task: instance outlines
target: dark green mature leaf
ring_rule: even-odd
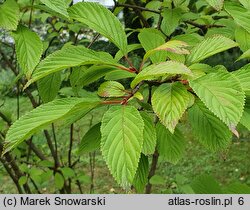
[[[145,50],[147,52],[156,48],[161,45],[165,43],[164,37],[162,35],[159,31],[155,29],[150,29],[146,28],[142,30],[141,30],[140,34],[139,32],[138,38],[141,44]],[[165,61],[167,56],[167,53],[163,51],[161,51],[149,56],[151,60],[153,63],[157,63]]]
[[[148,113],[144,111],[145,112],[140,112],[141,115],[144,122],[143,139],[144,139],[143,142],[142,153],[146,155],[149,155],[154,153],[156,146],[156,132],[154,123],[152,118]]]
[[[6,140],[4,148],[3,154],[9,151],[14,148],[26,139],[30,137],[35,133],[40,130],[44,128],[48,125],[57,121],[60,120],[67,122],[72,119],[76,119],[83,116],[98,105],[100,104],[100,100],[94,99],[72,98],[74,97],[70,98],[58,99],[40,106],[20,118],[11,126],[6,135]]]
[[[6,29],[9,30],[16,30],[20,17],[19,7],[16,1],[14,0],[7,0],[1,5],[0,6],[0,28]]]
[[[117,69],[113,69],[115,70],[108,72],[104,78],[106,80],[118,80],[128,78],[132,78],[136,76],[137,74],[122,70]]]
[[[25,27],[20,25],[17,30],[17,31],[13,32],[12,35],[15,41],[15,48],[18,61],[27,78],[31,78],[30,77],[34,69],[39,62],[42,54],[43,49],[43,45],[42,42],[37,34],[29,29]]]
[[[61,73],[59,72],[55,72],[57,73],[53,73],[43,78],[37,82],[37,86],[39,94],[43,102],[46,103],[52,101],[56,97],[61,85]]]
[[[239,45],[240,49],[244,52],[250,49],[250,33],[243,28],[241,27],[237,27],[235,31],[235,39],[236,41]]]
[[[180,18],[181,20],[182,10],[180,8],[168,9],[170,8],[165,8],[162,15],[163,16],[163,20],[161,26],[162,32],[163,30],[165,34],[169,36],[170,35],[173,33],[179,24]]]
[[[186,109],[187,109],[190,99],[189,95],[185,87],[185,86],[178,82],[174,82],[176,83],[171,83],[163,84],[156,89],[153,94],[152,99],[152,106],[154,111],[159,118],[162,124],[166,126],[166,128],[168,128],[171,133],[174,133],[175,128]]]
[[[40,62],[33,74],[31,80],[27,83],[26,87],[32,83],[52,73],[68,68],[82,65],[91,64],[105,64],[113,66],[119,66],[110,55],[110,54],[102,52],[96,52],[92,50],[86,48],[82,46],[67,46],[53,53]]]
[[[142,154],[141,155],[141,156],[137,170],[136,174],[133,181],[133,185],[138,193],[143,193],[146,185],[148,181],[149,165],[148,157]]]
[[[196,194],[222,194],[222,191],[219,185],[219,184],[212,176],[204,174],[197,177],[195,179],[191,184],[192,189],[193,189]]]
[[[98,89],[98,92],[97,92],[99,96],[104,97],[121,97],[125,95],[125,90],[124,86],[120,83],[115,81],[108,81],[103,83],[102,83]]]
[[[243,112],[244,102],[245,95],[239,82],[234,76],[226,72],[219,71],[215,73],[210,73],[195,80],[190,81],[190,85],[195,92],[208,108],[212,112],[227,125],[228,125],[231,130],[235,129],[236,126],[240,120]]]
[[[234,47],[238,46],[238,44],[230,39],[220,35],[215,35],[205,39],[193,48],[192,48],[191,52],[187,57],[187,63],[192,64],[192,63],[196,63],[218,53],[229,49]]]
[[[71,18],[79,21],[87,25],[92,29],[98,32],[109,39],[112,42],[123,52],[123,55],[127,54],[127,38],[122,25],[112,12],[103,6],[97,3],[85,2],[81,2],[76,4],[69,8],[69,14]]]
[[[211,112],[207,109],[205,105],[199,100],[196,100],[195,104],[189,109],[188,114],[191,125],[195,135],[201,143],[202,144],[209,149],[213,151],[216,151],[225,149],[229,144],[231,140],[232,135],[230,131],[224,123]]]
[[[161,123],[157,123],[156,127],[157,137],[157,149],[160,155],[167,161],[171,163],[176,164],[182,157],[185,151],[186,144],[185,139],[183,135],[180,131],[180,130],[176,128],[174,134],[170,133],[168,129],[163,125]]]
[[[245,93],[245,94],[250,96],[250,66],[249,64],[242,67],[242,68],[236,71],[232,72],[232,73],[239,81],[242,88]]]
[[[101,123],[98,123],[89,129],[88,131],[83,137],[80,143],[78,151],[79,154],[88,153],[96,150],[100,148],[101,134],[100,129]]]
[[[218,11],[220,11],[221,10],[223,6],[224,0],[205,0],[209,3],[207,4],[211,4],[209,5],[211,6]]]
[[[102,120],[101,131],[102,136],[101,143],[101,150],[104,158],[112,174],[117,181],[123,188],[128,189],[132,183],[138,166],[139,161],[143,143],[143,132],[144,124],[143,120],[140,115],[138,110],[134,107],[130,106],[112,106],[104,115]]]
[[[59,0],[39,0],[43,3],[48,7],[54,11],[62,15],[67,18],[69,18],[69,16],[67,10],[68,5],[67,5],[65,1]]]
[[[249,23],[250,15],[250,11],[241,6],[239,3],[235,2],[225,2],[225,3],[224,7],[227,12],[231,15],[237,24],[245,29],[250,33],[250,21]]]
[[[135,78],[131,83],[131,87],[134,88],[137,84],[143,80],[152,80],[156,79],[161,76],[173,75],[177,74],[186,75],[192,76],[192,72],[183,64],[178,62],[172,61],[166,61],[168,62],[163,62],[158,64],[154,64],[147,67],[142,70]]]

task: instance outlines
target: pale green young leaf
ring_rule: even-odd
[[[6,29],[9,30],[16,30],[20,18],[20,14],[19,7],[16,1],[14,0],[7,0],[2,4],[0,4],[0,28]]]
[[[147,52],[156,48],[161,45],[165,43],[164,37],[162,35],[158,30],[154,29],[151,29],[146,28],[142,29],[138,36],[138,38],[145,51]],[[167,56],[167,53],[163,51],[161,51],[149,56],[151,60],[153,63],[157,63],[165,61]]]
[[[196,100],[194,105],[189,109],[188,114],[189,119],[194,135],[199,141],[202,144],[209,149],[213,151],[215,151],[224,150],[229,144],[231,140],[232,135],[230,131],[226,125],[210,111],[207,108],[200,100]]]
[[[243,126],[245,126],[250,132],[250,98],[246,98],[246,101],[243,114],[241,119],[240,122]]]
[[[179,8],[169,9],[171,8],[165,8],[162,14],[163,19],[161,24],[161,28],[164,33],[169,36],[173,33],[179,24],[179,22],[181,18],[182,14],[182,10]]]
[[[13,124],[9,129],[6,135],[5,145],[4,147],[3,154],[9,151],[14,148],[18,145],[25,140],[29,138],[35,133],[46,127],[50,124],[60,120],[61,121],[69,122],[70,119],[76,119],[75,113],[77,117],[81,117],[100,104],[100,100],[92,99],[75,98],[71,97],[73,98],[68,98],[58,99],[45,104],[41,105],[35,109],[34,109],[23,116],[13,123]]]
[[[102,136],[101,143],[101,150],[104,158],[113,176],[117,181],[123,188],[128,189],[132,183],[138,166],[139,161],[143,143],[143,132],[144,124],[143,120],[138,111],[135,107],[129,106],[123,106],[112,106],[104,115],[102,120],[101,131]]]
[[[80,155],[84,153],[87,153],[92,152],[100,148],[101,134],[100,129],[101,123],[99,123],[91,127],[83,137],[81,140],[78,151],[79,156]]]
[[[250,1],[248,0],[239,0],[239,1],[246,9],[250,10]]]
[[[197,177],[192,181],[191,186],[195,193],[198,194],[222,194],[222,192],[221,187],[220,187],[218,182],[210,175],[209,175],[204,174]]]
[[[177,40],[170,40],[164,44],[159,46],[158,47],[148,51],[147,52],[144,56],[143,60],[145,61],[146,60],[155,53],[161,51],[168,51],[177,54],[189,54],[189,51],[186,49],[184,49],[188,46],[185,42]]]
[[[232,74],[238,79],[243,90],[247,96],[250,96],[250,66],[249,64],[242,67],[242,68],[236,71],[233,71]]]
[[[133,185],[135,188],[137,193],[143,193],[146,185],[148,181],[149,165],[148,157],[142,154],[141,155],[140,160],[138,166],[136,173],[136,174],[133,181]]]
[[[127,54],[127,38],[122,25],[112,12],[103,6],[97,3],[85,2],[81,2],[76,4],[69,8],[69,14],[71,18],[79,21],[87,25],[92,29],[98,32],[109,39],[112,42],[122,51],[123,55]]]
[[[114,60],[110,55],[110,54],[102,52],[96,52],[92,50],[86,48],[82,46],[71,46],[71,45],[63,48],[53,53],[40,62],[39,64],[33,73],[31,80],[29,80],[26,86],[26,87],[30,85],[32,83],[52,73],[68,68],[87,64],[105,64],[113,66],[120,66],[120,64],[117,64]]]
[[[189,94],[186,89],[186,87],[182,84],[178,82],[174,82],[176,83],[169,83],[163,84],[156,89],[153,94],[152,99],[152,106],[154,111],[159,118],[162,124],[165,125],[168,130],[172,133],[174,133],[175,128],[183,114],[187,108],[190,100]]]
[[[243,28],[241,27],[237,27],[235,31],[235,39],[236,41],[239,45],[240,49],[244,52],[250,49],[250,33]]]
[[[144,111],[140,113],[144,122],[143,138],[143,142],[142,153],[146,155],[150,155],[154,153],[156,146],[156,133],[155,126],[151,115]]]
[[[157,138],[157,149],[160,155],[161,156],[167,161],[171,163],[176,164],[182,157],[185,151],[186,143],[185,139],[183,135],[179,129],[175,129],[175,130],[174,134],[170,133],[168,129],[165,126],[158,122],[156,126]]]
[[[187,57],[187,63],[192,64],[192,63],[196,63],[205,59],[220,52],[227,50],[234,47],[238,46],[238,44],[232,40],[223,36],[219,35],[214,35],[216,36],[209,37],[205,39],[193,48],[192,48],[191,52]]]
[[[56,97],[61,85],[61,73],[59,72],[55,72],[57,73],[53,73],[43,78],[37,82],[37,86],[39,94],[43,102],[46,103],[51,101],[55,99],[55,97]]]
[[[221,10],[223,6],[224,0],[206,0],[208,4],[218,11],[220,11]]]
[[[65,1],[59,0],[40,0],[41,2],[54,11],[64,16],[64,17],[69,18],[69,15],[67,11],[68,6]]]
[[[244,101],[245,96],[240,83],[234,76],[229,73],[220,71],[215,73],[210,73],[195,80],[190,81],[189,83],[191,87],[197,95],[204,103],[208,108],[212,112],[227,125],[228,125],[230,129],[234,129],[237,125],[243,113]]]
[[[203,39],[204,38],[196,33],[193,33],[189,34],[183,34],[175,36],[170,40],[177,40],[185,42],[188,45],[192,47],[200,43]]]
[[[172,61],[167,61],[157,64],[153,64],[143,69],[134,79],[131,83],[131,87],[133,88],[139,83],[143,80],[154,80],[161,76],[176,75],[176,74],[187,75],[192,76],[192,74],[191,70],[187,68],[184,64],[178,62]]]
[[[25,27],[20,25],[17,30],[17,31],[13,32],[12,35],[15,41],[15,49],[18,61],[21,67],[27,78],[31,78],[30,77],[34,69],[39,62],[43,51],[43,46],[42,42],[37,34],[29,29]]]
[[[250,59],[250,49],[246,51],[236,60],[238,61],[244,59]]]
[[[250,15],[250,11],[245,8],[238,3],[236,2],[225,2],[224,6],[225,10],[229,13],[237,24],[242,27],[247,31],[250,33],[250,21],[249,23]]]
[[[125,95],[125,90],[124,86],[120,83],[115,81],[107,81],[103,83],[102,83],[98,89],[98,92],[97,92],[99,96],[104,97],[121,97]]]

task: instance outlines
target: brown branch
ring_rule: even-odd
[[[196,27],[202,29],[200,30],[205,30],[209,28],[221,28],[226,26],[222,25],[212,24],[205,25],[207,24],[199,24],[193,21],[187,20],[188,21],[184,21],[184,23],[189,24]]]

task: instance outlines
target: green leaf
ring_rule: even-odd
[[[165,180],[162,176],[158,175],[155,175],[151,177],[149,181],[151,183],[149,184],[156,185],[165,185],[166,181]]]
[[[195,104],[189,109],[188,114],[189,120],[194,133],[197,138],[200,142],[202,144],[209,149],[213,151],[216,151],[225,149],[229,144],[231,140],[232,136],[231,132],[230,131],[224,123],[211,112],[207,109],[205,105],[199,100],[196,100]]]
[[[225,2],[224,6],[225,10],[229,13],[237,24],[245,29],[250,33],[250,21],[249,23],[250,15],[250,11],[241,6],[239,3],[233,2]]]
[[[237,60],[238,61],[244,59],[250,59],[250,49],[248,50],[241,55]]]
[[[127,54],[127,38],[122,25],[112,12],[103,6],[97,3],[85,2],[81,2],[76,4],[69,8],[69,14],[71,18],[79,21],[87,25],[92,29],[96,31],[106,37],[112,42],[122,51],[123,55]]]
[[[64,184],[64,179],[62,175],[59,173],[57,171],[54,177],[54,179],[55,187],[60,190],[61,189],[63,188]]]
[[[170,36],[175,30],[178,26],[182,15],[182,10],[180,8],[168,9],[170,8],[165,8],[162,15],[163,18],[161,26],[162,31],[168,36]]]
[[[86,48],[82,46],[67,46],[53,53],[40,62],[33,74],[31,80],[27,83],[26,87],[30,85],[32,83],[52,73],[68,68],[82,65],[91,64],[105,64],[113,66],[119,66],[108,53],[100,52],[96,52],[92,50]]]
[[[232,184],[231,184],[224,189],[224,193],[227,194],[250,194],[250,187],[248,185],[237,182]]]
[[[0,28],[6,29],[9,30],[16,30],[19,20],[20,16],[19,7],[16,1],[14,0],[7,0],[2,4],[0,6]]]
[[[144,59],[144,61],[148,59],[148,57],[153,56],[151,55],[159,51],[168,51],[177,54],[189,54],[189,51],[186,49],[184,49],[188,46],[185,42],[177,40],[170,40],[164,44],[159,46],[158,47],[148,51],[144,56],[143,61]]]
[[[31,78],[30,77],[34,69],[39,62],[43,51],[43,46],[42,42],[37,34],[29,29],[25,27],[20,25],[17,30],[17,31],[13,32],[12,35],[15,41],[15,48],[18,61],[27,78]]]
[[[142,48],[141,44],[130,44],[132,45],[128,45],[127,48],[128,48],[127,53],[128,53],[135,50],[140,49]],[[124,56],[121,50],[120,50],[116,53],[115,58],[115,60],[118,61]]]
[[[27,176],[21,176],[18,181],[19,185],[23,186],[23,185],[27,183],[28,180]]]
[[[146,185],[148,181],[149,165],[148,157],[142,154],[141,155],[141,156],[137,170],[136,174],[133,181],[133,185],[135,188],[137,193],[143,193]]]
[[[153,94],[152,99],[152,106],[154,111],[159,118],[162,124],[166,126],[166,128],[168,128],[171,133],[174,133],[175,128],[178,123],[179,120],[182,116],[187,108],[189,104],[190,98],[188,93],[184,85],[178,82],[174,82],[176,83],[171,83],[163,84],[156,89]]]
[[[143,139],[144,139],[143,142],[142,153],[146,155],[149,155],[154,153],[156,146],[156,133],[155,126],[153,121],[152,116],[150,116],[147,112],[143,111],[144,112],[140,112],[142,118],[144,122]]]
[[[100,148],[101,134],[100,129],[101,123],[99,123],[90,128],[87,132],[83,137],[80,143],[78,152],[80,156],[80,154],[92,152]]]
[[[235,39],[236,41],[239,45],[240,49],[244,52],[250,49],[250,33],[245,30],[245,29],[241,27],[237,27],[235,31]]]
[[[220,11],[221,10],[223,6],[224,0],[206,0],[208,4],[218,11]]]
[[[244,110],[242,117],[240,121],[240,123],[244,126],[249,130],[250,130],[250,98],[246,98],[246,102]]]
[[[185,139],[183,135],[180,131],[180,130],[176,128],[174,134],[170,133],[168,129],[160,123],[158,122],[156,126],[157,138],[157,149],[159,153],[164,159],[165,160],[171,163],[176,164],[182,157],[185,151],[186,144]]]
[[[210,73],[195,80],[190,81],[189,83],[192,88],[198,96],[208,108],[212,112],[227,125],[228,125],[230,129],[234,129],[240,120],[243,112],[244,102],[244,97],[245,99],[244,93],[240,84],[238,80],[234,76],[229,73],[220,71],[215,73]]]
[[[136,76],[137,74],[122,70],[116,69],[118,70],[115,70],[108,72],[104,78],[106,80],[118,80],[128,78],[132,78]]]
[[[193,189],[196,194],[222,194],[222,191],[219,185],[219,184],[212,176],[204,174],[197,177],[195,179],[191,184],[192,189]]]
[[[216,36],[209,37],[205,39],[193,48],[192,48],[191,52],[187,57],[187,63],[192,64],[192,63],[196,63],[205,59],[220,52],[227,50],[234,47],[238,46],[238,44],[230,39],[220,35],[214,35]]]
[[[94,65],[86,69],[86,67],[85,66],[79,67],[79,70],[77,71],[80,71],[78,75],[80,75],[79,76],[78,80],[76,84],[78,84],[82,86],[86,86],[98,80],[108,74],[108,73],[116,71],[117,69],[115,67],[103,65],[99,66],[98,65]],[[129,72],[122,70],[117,70],[119,71],[125,72],[129,73]],[[72,85],[73,87],[73,82]],[[76,74],[75,76],[77,76]]]
[[[135,78],[131,83],[131,88],[133,88],[139,83],[143,80],[154,80],[161,76],[174,75],[179,74],[183,75],[187,75],[191,76],[192,74],[192,72],[183,64],[178,62],[172,61],[168,61],[166,62],[165,62],[157,64],[153,64],[143,69]]]
[[[250,95],[250,66],[249,64],[242,67],[242,68],[236,71],[232,72],[232,73],[239,81],[242,88],[246,95]]]
[[[138,36],[138,38],[141,44],[145,50],[147,52],[156,48],[161,45],[165,43],[164,37],[162,35],[158,30],[154,29],[150,29],[146,28],[148,29],[142,29]],[[165,61],[167,56],[167,53],[163,51],[161,51],[149,56],[150,58],[153,63],[157,63]]]
[[[249,0],[239,0],[239,1],[246,9],[250,10],[250,4]]]
[[[75,173],[73,169],[68,167],[62,167],[64,168],[60,168],[60,170],[62,173],[65,179],[71,178],[75,176]]]
[[[57,73],[53,73],[43,78],[37,82],[37,86],[39,94],[43,102],[46,103],[51,101],[55,99],[55,97],[56,97],[61,85],[61,73],[59,72],[55,72]]]
[[[100,101],[94,99],[72,98],[58,99],[48,103],[44,104],[29,112],[17,120],[13,124],[9,129],[6,135],[6,140],[3,152],[3,154],[9,151],[14,148],[26,139],[32,136],[33,134],[49,125],[50,124],[55,122],[59,120],[62,120],[66,122],[70,119],[75,119],[77,114],[77,118],[84,116],[88,112],[100,104]]]
[[[68,6],[65,1],[59,0],[40,0],[41,2],[54,11],[64,16],[64,17],[69,18],[69,15],[67,11]]]
[[[102,83],[98,89],[98,92],[97,92],[99,96],[104,97],[121,97],[125,95],[125,90],[124,86],[120,83],[115,81],[108,81],[103,83]]]
[[[132,183],[138,166],[139,161],[143,143],[143,132],[144,124],[139,112],[135,107],[129,106],[113,106],[105,113],[102,120],[101,131],[102,136],[101,143],[101,150],[104,158],[112,174],[117,181],[123,188],[128,189]]]

